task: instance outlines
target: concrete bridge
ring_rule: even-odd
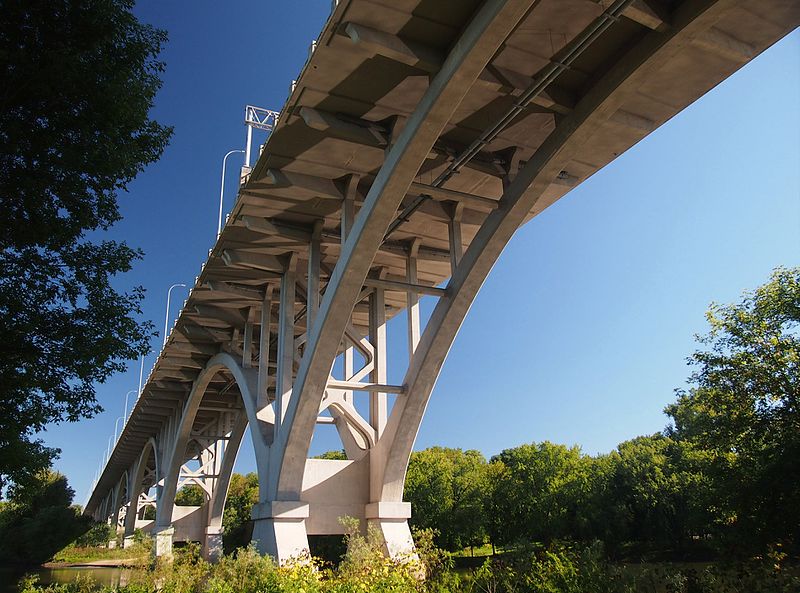
[[[244,175],[236,204],[204,266],[86,506],[86,513],[117,525],[129,542],[136,526],[151,527],[159,556],[171,554],[173,540],[200,540],[209,559],[220,554],[223,510],[235,457],[248,427],[256,455],[260,500],[251,513],[259,549],[283,561],[307,548],[309,535],[342,533],[339,516],[354,516],[376,526],[385,537],[387,554],[397,555],[414,551],[409,530],[410,504],[403,502],[404,476],[414,441],[441,367],[472,302],[502,250],[518,228],[800,24],[800,2],[784,0],[340,0],[335,6],[284,106],[258,162]],[[346,450],[347,461],[307,459],[312,435],[321,425],[334,425]],[[399,384],[389,384],[387,319],[401,315],[408,330],[390,338],[407,344],[408,359],[392,376],[405,375]],[[176,490],[188,483],[200,484],[207,498],[202,507],[175,507]],[[424,325],[420,317],[420,298],[435,298],[433,313]],[[156,507],[156,519],[148,524],[142,519],[146,506]]]

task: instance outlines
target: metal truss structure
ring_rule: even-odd
[[[248,428],[256,456],[260,500],[251,513],[259,549],[282,561],[307,549],[309,535],[342,533],[339,516],[355,516],[381,530],[391,556],[413,553],[402,487],[411,450],[440,369],[475,296],[511,236],[522,225],[783,36],[800,23],[800,4],[785,0],[454,0],[397,0],[391,9],[371,0],[338,1],[280,115],[247,106],[247,124],[273,128],[267,144],[240,191],[236,205],[208,259],[86,506],[86,512],[120,526],[128,542],[136,525],[152,529],[158,555],[170,555],[173,540],[199,540],[210,559],[220,554],[223,509],[237,452]],[[314,433],[333,426],[347,455],[346,461],[307,458]],[[190,482],[201,486],[207,500],[199,507],[175,507],[177,489]],[[405,360],[390,359],[389,338],[406,344]],[[405,319],[405,331],[389,337],[387,321],[397,315]],[[436,301],[431,316],[423,324],[419,303],[424,297]],[[145,523],[141,510],[155,501],[156,521]]]

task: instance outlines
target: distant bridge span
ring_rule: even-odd
[[[308,535],[341,533],[338,517],[350,514],[379,527],[391,555],[413,551],[407,520],[412,509],[402,499],[406,467],[430,394],[459,328],[483,281],[518,228],[800,24],[800,2],[789,0],[342,0],[334,7],[255,167],[244,176],[235,206],[199,277],[87,504],[86,513],[119,526],[129,542],[137,524],[153,530],[158,555],[170,555],[173,540],[200,540],[210,559],[220,554],[223,509],[236,454],[248,426],[256,455],[261,500],[252,513],[258,548],[282,561],[308,547]],[[402,384],[389,384],[386,320],[402,312],[407,322],[408,361]],[[348,461],[307,459],[311,437],[320,424],[333,424],[341,438]],[[207,498],[202,507],[175,507],[176,490],[190,482],[202,486]],[[438,299],[430,319],[422,325],[418,303],[423,295]],[[156,506],[155,522],[142,520],[146,506]]]

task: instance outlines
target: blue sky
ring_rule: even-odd
[[[445,364],[417,441],[417,449],[437,445],[478,449],[488,456],[521,443],[544,440],[579,445],[588,453],[606,452],[628,438],[661,430],[668,421],[662,412],[690,372],[685,359],[695,348],[693,334],[705,331],[704,312],[710,302],[735,302],[743,292],[766,281],[773,267],[800,265],[800,32],[794,32],[517,232],[481,291]],[[330,8],[330,0],[295,2],[160,2],[149,0],[136,5],[139,18],[169,31],[170,40],[161,56],[168,65],[152,116],[175,127],[175,137],[160,162],[148,168],[119,199],[124,219],[109,234],[143,249],[146,257],[116,283],[118,287],[145,286],[144,316],[162,331],[167,287],[176,282],[191,285],[215,239],[221,158],[228,150],[244,146],[243,110],[246,103],[279,110]],[[105,412],[90,420],[50,427],[41,438],[63,451],[55,466],[67,475],[82,504],[123,406],[126,391],[138,388],[138,362],[97,388]],[[233,202],[240,156],[230,157],[225,211]],[[252,448],[244,446],[236,466],[240,472],[254,469]],[[174,289],[171,322],[177,314],[186,290]],[[324,438],[312,447],[313,454],[334,445]],[[389,327],[390,338],[405,331],[395,323]]]

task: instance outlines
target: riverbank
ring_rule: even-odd
[[[44,563],[40,566],[47,569],[70,568],[97,567],[128,568],[138,567],[142,565],[143,561],[143,557],[132,557],[134,558],[110,559],[101,559],[69,562],[53,561]]]

